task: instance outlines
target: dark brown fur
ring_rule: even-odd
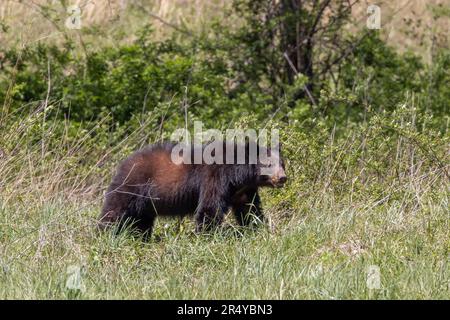
[[[262,176],[259,172],[260,164],[176,164],[171,161],[171,152],[174,144],[167,143],[153,145],[136,152],[121,163],[106,194],[104,206],[100,217],[99,226],[103,228],[117,224],[121,226],[126,222],[132,222],[135,227],[146,234],[150,235],[156,216],[182,216],[195,214],[197,232],[221,223],[227,210],[231,207],[239,224],[245,226],[249,225],[252,221],[251,216],[263,220],[258,191],[258,187],[273,185],[276,179],[285,181],[284,166],[280,158],[281,176],[275,177]]]

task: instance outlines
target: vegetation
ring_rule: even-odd
[[[235,0],[222,17],[211,22],[207,31],[181,24],[148,25],[137,31],[134,38],[111,45],[94,43],[102,35],[93,27],[80,29],[83,46],[68,30],[62,42],[40,41],[24,47],[11,44],[0,50],[0,252],[0,297],[35,299],[157,298],[378,299],[448,299],[450,295],[449,155],[450,49],[433,40],[431,60],[409,51],[403,53],[384,42],[382,30],[350,29],[351,3],[327,1],[263,1]],[[191,220],[158,220],[152,240],[148,244],[127,234],[98,233],[95,228],[104,192],[119,161],[138,147],[167,138],[176,128],[192,127],[194,120],[201,120],[207,128],[279,128],[290,182],[283,189],[263,191],[263,205],[270,222],[257,230],[239,229],[231,219],[213,234],[195,234]],[[367,285],[369,267],[379,267],[381,285],[374,289]],[[430,8],[436,19],[449,14],[443,7]],[[79,276],[78,286],[69,285],[74,268]],[[9,36],[13,31],[0,22],[0,31]],[[160,38],[161,29],[170,29],[170,33]],[[309,44],[298,52],[299,43]]]

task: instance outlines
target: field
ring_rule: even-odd
[[[230,227],[211,236],[200,236],[193,234],[189,223],[182,224],[158,222],[156,232],[157,240],[145,244],[125,236],[116,238],[107,235],[99,236],[94,233],[91,222],[98,212],[98,206],[88,204],[80,208],[80,201],[69,203],[64,199],[41,206],[32,203],[2,206],[2,256],[2,285],[0,290],[2,298],[45,299],[77,298],[91,299],[356,299],[448,299],[449,292],[447,255],[449,243],[448,202],[443,198],[439,204],[430,205],[425,197],[421,198],[418,210],[405,213],[401,204],[389,206],[370,203],[335,203],[330,195],[319,204],[305,205],[305,213],[276,224],[273,231],[241,232]],[[380,268],[381,286],[372,290],[367,287],[368,269],[371,265]],[[80,291],[66,287],[73,266],[81,268]]]
[[[448,180],[439,164],[429,160],[411,141],[401,138],[395,141],[394,153],[388,154],[394,166],[378,177],[364,166],[350,169],[351,151],[372,143],[356,136],[340,145],[331,137],[320,158],[314,158],[314,140],[294,136],[286,141],[286,147],[297,154],[289,156],[288,173],[291,182],[282,190],[266,190],[263,194],[263,203],[270,223],[256,230],[239,229],[230,218],[224,227],[209,235],[196,235],[191,220],[158,220],[153,238],[148,244],[127,234],[115,236],[111,233],[99,234],[95,227],[102,200],[102,193],[112,173],[115,161],[111,161],[107,169],[95,167],[84,174],[72,176],[69,171],[91,151],[86,137],[81,137],[81,145],[69,145],[64,141],[54,150],[45,150],[43,159],[40,143],[3,160],[0,169],[7,184],[2,185],[2,200],[0,208],[2,284],[0,294],[1,298],[50,299],[70,298],[97,299],[205,299],[209,298],[238,299],[445,299],[449,297],[449,271],[448,258],[450,243]],[[385,156],[382,145],[390,142],[383,141],[380,145],[367,146],[366,159],[370,164]],[[379,278],[370,281],[369,271],[379,267]],[[73,274],[80,276],[81,282],[70,285]],[[14,137],[25,138],[26,134],[15,130]],[[99,182],[84,183],[89,175]],[[51,137],[51,129],[43,135]]]
[[[176,76],[188,69],[211,61],[202,56],[193,62],[177,51],[174,61],[162,58],[147,69],[161,77],[157,82],[165,82],[162,92],[169,91],[162,101],[148,97],[149,112],[145,111],[149,90],[137,98],[140,109],[127,118],[121,108],[104,114],[104,107],[84,117],[74,112],[74,120],[61,115],[69,98],[79,103],[109,104],[109,95],[128,89],[123,98],[133,104],[134,81],[123,76],[144,68],[134,58],[135,47],[126,47],[120,54],[131,59],[113,60],[117,51],[106,52],[103,58],[118,68],[95,80],[112,90],[106,96],[85,94],[62,81],[73,74],[76,81],[87,79],[86,93],[94,86],[88,71],[79,78],[76,64],[70,64],[58,75],[59,69],[46,61],[22,68],[1,60],[6,51],[0,50],[0,104],[2,108],[0,119],[0,263],[0,299],[450,299],[450,229],[449,192],[450,150],[448,90],[428,78],[428,70],[443,71],[442,79],[450,74],[429,53],[427,44],[419,44],[420,36],[410,40],[394,40],[400,53],[410,44],[430,63],[437,65],[413,76],[424,81],[418,90],[408,88],[394,98],[385,87],[353,84],[353,89],[316,101],[319,106],[336,101],[336,113],[342,105],[365,106],[353,119],[348,113],[312,118],[302,103],[286,113],[290,120],[275,117],[285,109],[267,107],[266,91],[248,98],[245,92],[229,115],[219,108],[219,114],[189,108],[189,119],[202,119],[211,126],[219,122],[222,129],[231,123],[237,126],[273,126],[280,129],[289,182],[284,189],[264,189],[261,198],[268,223],[252,230],[238,227],[230,214],[223,226],[209,234],[196,234],[191,219],[158,219],[150,242],[143,241],[130,230],[120,234],[98,232],[96,224],[105,191],[119,161],[138,147],[166,138],[173,129],[184,125],[186,104],[195,105],[196,101],[187,96],[188,87],[174,85]],[[153,25],[156,39],[166,39],[175,30],[167,22],[199,34],[207,31],[205,15],[225,6],[227,1],[175,1],[186,4],[184,11],[175,9],[162,0],[144,4],[159,18]],[[104,30],[94,29],[101,17],[90,10],[85,18],[95,27],[73,41],[81,41],[85,47],[77,45],[78,53],[108,46],[118,47],[133,42],[135,31],[142,27],[134,13],[124,14],[112,22],[102,41],[94,41]],[[200,75],[193,73],[191,92],[220,106],[223,98],[215,82],[230,74],[217,75],[205,67]],[[11,48],[29,47],[38,36],[23,28],[21,32],[5,33],[1,40]],[[11,14],[11,8],[22,4],[7,0],[0,5],[2,21],[12,27],[20,18]],[[29,30],[45,36],[55,31],[49,21]],[[247,99],[261,104],[257,117],[240,111],[247,107]],[[381,74],[380,79],[402,77],[403,65]],[[111,17],[123,7],[125,13],[127,1],[112,1]],[[35,10],[23,9],[21,16],[35,17]],[[122,27],[131,21],[129,34],[124,37]],[[289,88],[281,99],[288,104]],[[108,8],[106,2],[96,2],[97,6]],[[111,79],[116,76],[123,88]]]

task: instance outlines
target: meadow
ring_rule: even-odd
[[[445,10],[441,10],[431,43],[420,44],[420,37],[408,35],[426,57],[407,51],[400,41],[400,48],[391,47],[380,33],[371,33],[327,76],[319,75],[323,60],[314,65],[314,75],[309,79],[300,73],[290,82],[288,70],[272,75],[284,58],[252,36],[255,29],[265,33],[265,24],[255,26],[242,8],[228,18],[243,26],[245,34],[215,26],[209,17],[218,7],[232,10],[228,2],[214,1],[209,6],[199,1],[185,2],[184,10],[167,8],[167,2],[141,2],[160,19],[145,25],[127,7],[109,32],[95,27],[96,17],[89,10],[85,18],[94,24],[79,30],[66,31],[66,39],[17,42],[17,30],[6,27],[20,18],[2,20],[4,47],[0,48],[0,220],[0,299],[450,299],[450,221],[449,200],[450,158],[449,111],[450,51],[437,26],[448,22]],[[98,232],[96,224],[106,189],[119,161],[143,145],[167,139],[176,128],[191,128],[194,120],[201,120],[213,128],[279,128],[289,181],[283,189],[264,189],[261,200],[268,223],[252,230],[238,227],[230,214],[223,226],[210,233],[196,234],[191,219],[158,219],[150,242],[143,241],[130,230],[115,236],[114,232]],[[43,35],[64,20],[54,20],[50,10],[49,23],[32,30]],[[297,93],[311,83],[312,97]],[[129,34],[124,38],[122,27],[131,21]],[[218,21],[229,21],[220,12]],[[111,1],[117,6],[128,1]]]

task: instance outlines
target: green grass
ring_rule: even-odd
[[[89,132],[81,131],[75,140],[69,136],[60,135],[57,124],[44,126],[39,112],[2,128],[3,136],[0,160],[0,299],[177,299],[450,299],[450,272],[449,268],[450,228],[448,162],[448,134],[439,136],[431,129],[420,132],[408,122],[406,114],[395,115],[349,130],[350,136],[337,137],[334,133],[302,132],[292,124],[281,131],[289,181],[284,189],[263,189],[262,199],[268,223],[256,230],[237,229],[231,216],[223,226],[211,235],[193,233],[194,225],[190,219],[159,219],[150,243],[125,233],[115,236],[111,232],[99,233],[95,228],[102,202],[102,195],[118,161],[148,138],[147,130],[136,130],[121,143],[109,148],[97,145],[99,134],[91,136]],[[381,284],[378,289],[370,289],[367,284],[369,267],[379,267]],[[82,282],[81,291],[68,285],[74,278],[73,268],[79,268]],[[409,126],[383,131],[384,124],[405,123]]]
[[[254,231],[235,228],[231,221],[211,235],[195,235],[190,220],[159,220],[152,240],[147,244],[126,234],[116,237],[109,233],[97,235],[94,226],[100,206],[77,199],[60,199],[37,207],[32,201],[2,203],[0,207],[0,233],[1,249],[0,298],[51,299],[72,298],[95,299],[285,299],[449,299],[449,249],[450,245],[448,199],[442,193],[437,201],[423,196],[415,210],[406,209],[400,202],[378,205],[370,201],[355,203],[334,202],[333,197],[323,194],[313,203],[304,203],[302,213],[283,218],[267,209],[274,218],[268,227]],[[67,288],[68,269],[72,264],[81,267],[84,289],[79,291]],[[381,274],[381,288],[369,290],[366,284],[368,267],[373,265],[379,266]],[[266,191],[263,198],[270,198],[272,191]]]

